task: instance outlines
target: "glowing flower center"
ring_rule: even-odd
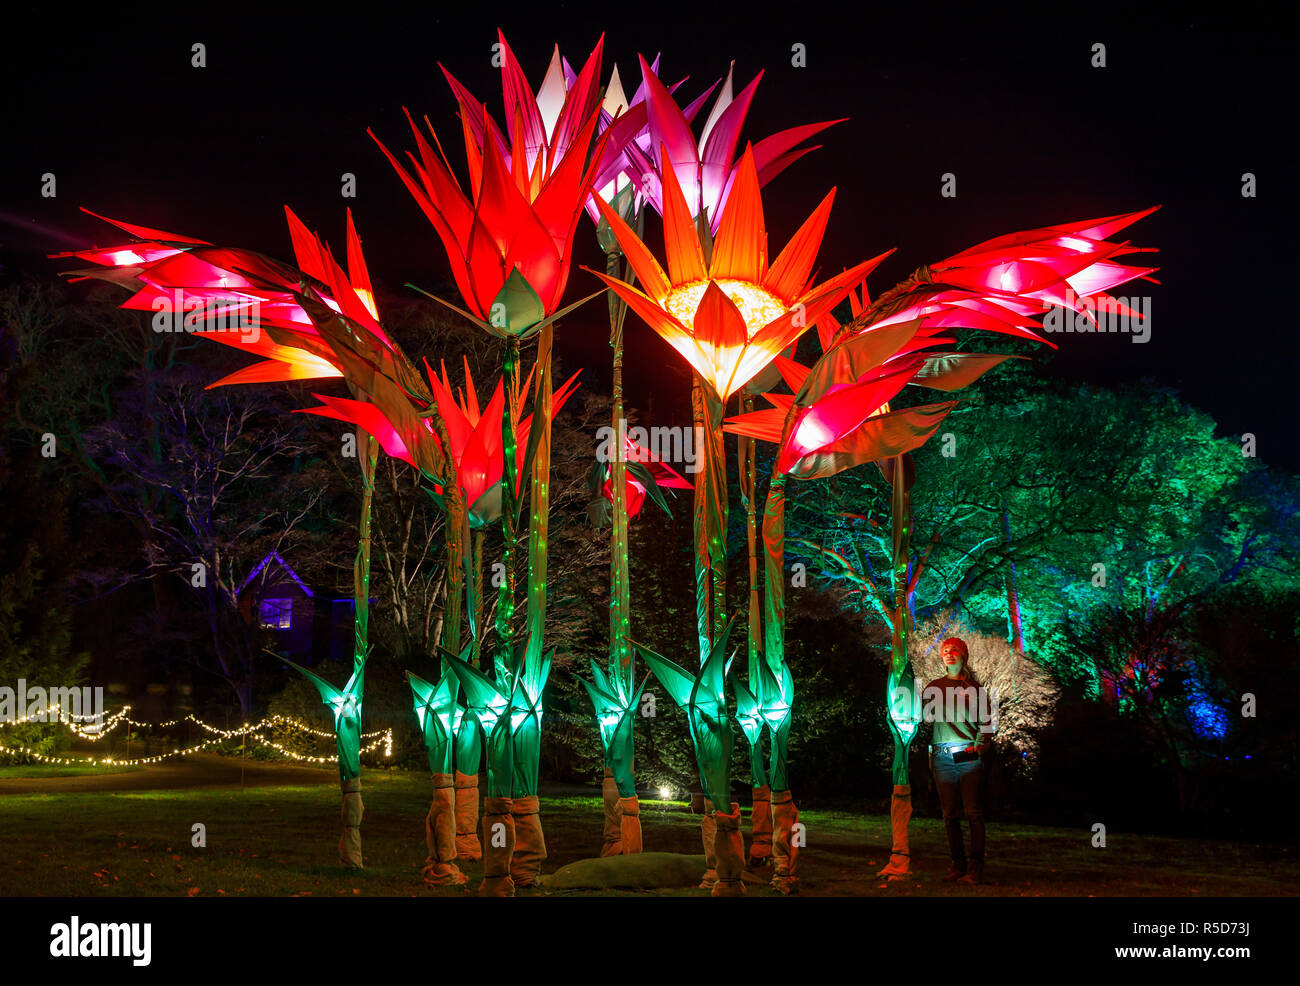
[[[761,286],[748,281],[726,278],[721,278],[714,281],[737,308],[745,323],[747,337],[751,338],[761,329],[790,311],[781,301]],[[694,318],[710,282],[701,281],[675,287],[662,302],[663,307],[683,325],[689,327],[694,333]]]

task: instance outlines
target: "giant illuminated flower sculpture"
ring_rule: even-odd
[[[468,310],[462,312],[486,330],[501,337],[533,334],[545,318],[557,316],[569,273],[573,234],[597,173],[602,143],[593,139],[599,115],[599,74],[603,37],[562,99],[553,84],[535,97],[502,34],[502,72],[508,140],[483,106],[446,72],[459,102],[469,177],[468,191],[456,178],[440,148],[437,154],[408,115],[420,157],[408,153],[413,171],[408,171],[378,138],[374,138],[442,240],[458,290]]]
[[[662,162],[666,271],[614,210],[602,202],[596,203],[641,287],[607,274],[600,275],[619,297],[689,362],[696,374],[695,414],[702,426],[703,446],[697,450],[704,474],[696,484],[695,551],[697,636],[701,664],[707,661],[725,619],[727,477],[720,429],[723,405],[842,298],[852,284],[876,266],[883,255],[815,286],[809,280],[834,197],[833,189],[770,266],[754,147],[747,148],[735,170],[729,196],[720,213],[716,239],[698,229],[673,167],[668,146],[659,148]],[[702,820],[702,837],[707,853],[713,844],[708,829],[712,815]],[[721,813],[726,800],[713,802]]]
[[[203,241],[112,220],[119,227],[145,241],[121,247],[70,254],[99,266],[79,273],[117,283],[135,292],[122,307],[155,312],[155,319],[175,320],[172,325],[264,358],[210,385],[343,377],[357,400],[338,399],[361,429],[362,503],[354,578],[354,676],[341,693],[313,674],[308,674],[334,709],[343,799],[344,838],[340,842],[340,860],[353,867],[362,865],[359,828],[362,812],[358,758],[361,697],[368,646],[370,513],[379,436],[389,449],[411,445],[417,453],[404,457],[431,478],[459,489],[453,461],[443,454],[445,426],[436,400],[380,324],[370,279],[350,212],[347,223],[347,273],[342,270],[321,240],[285,209],[298,266],[297,270],[251,251],[214,246]],[[444,627],[449,637],[458,638],[461,585],[459,523],[449,523],[448,529],[448,607]],[[464,499],[446,497],[448,514],[457,516]]]
[[[560,128],[561,117],[570,92],[579,91],[582,99],[587,100],[590,94],[584,90],[594,76],[576,73],[555,46],[546,73],[534,99],[512,50],[500,36],[503,75],[506,79],[506,118],[512,140],[518,127],[523,134],[524,162],[531,176],[539,157],[549,152],[559,157],[566,153],[575,135],[573,128]],[[629,102],[615,65],[600,103],[596,132],[600,153],[593,158],[592,192],[608,202],[633,184],[629,174],[639,174],[639,164],[650,144],[647,116],[648,81],[658,69],[657,56]],[[488,120],[476,98],[443,67],[445,75],[461,105],[473,108],[466,123],[478,148],[484,147]],[[693,117],[708,94],[707,90],[685,112],[688,123]],[[588,199],[585,207],[594,224],[600,219],[595,203]],[[502,141],[499,146],[509,157],[514,152]],[[680,82],[668,89],[675,91]]]
[[[598,198],[641,231],[644,199],[628,174],[639,175],[644,169],[634,162],[650,147],[646,102],[649,79],[657,67],[657,59],[647,70],[643,61],[643,81],[629,103],[615,66],[600,112],[599,131],[607,136],[586,207],[596,226],[597,239],[606,256],[606,273],[611,276],[631,276],[609,224],[602,221],[596,202]],[[599,498],[588,508],[610,519],[609,679],[625,699],[634,688],[633,654],[627,640],[630,627],[630,596],[627,495],[632,489],[624,456],[612,455],[608,473],[609,507]],[[623,780],[616,780],[615,762],[631,765],[633,745],[632,720],[627,719],[627,729],[599,731],[607,755],[603,783],[605,834],[602,856],[640,850],[639,807],[630,770],[618,772]],[[617,434],[624,428],[623,384],[623,327],[628,306],[612,292],[608,296],[612,358],[611,424]],[[684,111],[688,121],[693,118],[707,93]],[[644,489],[654,489],[653,478],[644,474]]]
[[[647,114],[648,80],[658,71],[657,57],[647,68],[642,62],[643,79],[630,101],[624,91],[618,69],[615,64],[604,94],[599,117],[598,134],[608,133],[593,181],[593,191],[585,206],[592,221],[598,228],[598,234],[603,249],[618,248],[610,243],[605,230],[600,227],[600,215],[594,199],[598,197],[615,208],[620,215],[627,218],[639,212],[645,200],[630,176],[640,174],[644,169],[642,163],[651,144]],[[702,95],[684,111],[689,123],[711,90]],[[671,93],[680,82],[668,88]]]
[[[603,169],[589,205],[594,217],[605,210],[634,223],[639,239],[642,200],[666,217],[670,208],[696,222],[704,257],[711,256],[714,235],[719,231],[723,210],[745,158],[735,159],[736,146],[761,74],[734,99],[730,69],[697,142],[690,126],[715,85],[682,110],[671,98],[672,87],[663,86],[642,58],[643,85],[626,109],[627,132],[636,136],[607,146],[606,156],[621,159],[622,176]],[[723,611],[723,544],[726,521],[726,474],[718,432],[722,414],[716,394],[705,394],[697,377],[692,400],[697,426],[703,428],[705,473],[697,485],[695,510],[697,607],[701,661],[707,653]],[[633,680],[632,656],[627,643],[629,621],[624,464],[616,460],[612,469],[610,672],[629,691]],[[752,148],[752,161],[761,187],[809,149],[797,146],[829,125],[830,121],[792,129],[767,137]],[[623,320],[628,306],[623,299],[610,295],[611,344],[614,349],[613,423],[617,429],[623,419],[621,377]],[[597,236],[606,254],[606,275],[631,284],[636,265],[631,254],[625,262],[619,238],[603,219],[598,223]],[[621,800],[607,764],[604,792],[606,820],[605,853],[617,852],[620,833],[617,817]],[[754,528],[753,497],[744,495],[746,469],[742,468],[742,496],[745,500],[750,531]],[[757,646],[757,625],[752,623],[749,648],[752,662]],[[675,185],[685,206],[672,202],[667,187]],[[607,107],[623,108],[616,94],[607,93]],[[703,296],[696,296],[689,312],[695,313]],[[640,127],[643,106],[646,126]],[[706,849],[712,843],[705,833]]]
[[[818,285],[809,281],[835,193],[831,191],[769,267],[767,239],[753,149],[748,147],[737,169],[730,197],[723,209],[709,259],[664,148],[664,223],[667,272],[641,241],[608,206],[598,203],[603,218],[609,224],[642,287],[595,272],[696,370],[720,401],[725,402],[844,297],[850,286],[874,268],[886,255],[864,262]]]
[[[546,675],[542,646],[546,607],[546,539],[549,522],[550,420],[554,397],[551,377],[552,323],[583,301],[559,308],[568,278],[574,232],[598,172],[612,130],[595,137],[600,117],[599,78],[603,36],[578,74],[569,79],[556,58],[540,92],[535,96],[504,36],[499,34],[507,134],[503,134],[484,106],[444,70],[459,103],[469,182],[462,187],[440,147],[437,154],[407,114],[420,156],[408,154],[413,170],[408,172],[378,139],[379,146],[440,236],[465,308],[442,302],[506,342],[502,375],[508,400],[501,413],[502,454],[501,509],[504,578],[499,582],[496,614],[498,679],[510,674],[533,683]],[[528,445],[531,466],[528,553],[527,648],[514,648],[511,622],[515,605],[515,546],[520,507],[514,464],[519,442],[515,427],[521,393],[518,381],[520,340],[539,335],[535,407],[542,418]],[[519,815],[535,810],[535,782],[522,785]],[[522,754],[531,761],[516,774],[536,774],[539,745],[529,743]],[[540,714],[531,720],[540,729]]]
[[[1024,302],[1038,302],[1040,312],[1050,306],[1065,306],[1081,311],[1083,299],[1109,300],[1104,293],[1133,279],[1148,279],[1156,269],[1116,263],[1115,258],[1133,253],[1154,252],[1152,248],[1133,247],[1129,242],[1109,242],[1111,236],[1157,210],[1158,206],[1131,213],[1046,227],[995,237],[929,267],[932,278],[938,283],[966,289],[991,299],[1018,299]],[[1128,313],[1127,306],[1120,305],[1116,311]]]
[[[798,847],[791,837],[798,815],[790,793],[786,765],[794,684],[784,657],[784,534],[786,476],[805,480],[827,477],[858,464],[900,456],[928,440],[954,406],[954,402],[891,411],[889,403],[907,384],[923,380],[928,359],[910,348],[920,324],[915,320],[868,330],[829,350],[812,370],[780,356],[775,363],[793,395],[764,394],[771,408],[727,419],[726,431],[778,444],[763,518],[764,572],[764,642],[762,660],[751,663],[749,691],[737,687],[742,728],[750,740],[755,778],[770,779],[774,827],[772,846],[776,864],[772,881],[776,888],[789,894],[798,888],[797,863]],[[757,754],[756,729],[761,721],[771,734],[772,770],[763,773]],[[1009,357],[987,357],[986,369]],[[931,384],[946,389],[947,382],[932,379]],[[935,338],[926,338],[923,345],[936,345]]]

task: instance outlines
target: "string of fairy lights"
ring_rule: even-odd
[[[189,721],[209,734],[211,738],[185,748],[177,747],[165,753],[135,758],[101,757],[68,757],[52,756],[27,746],[10,746],[0,743],[0,755],[24,755],[43,763],[54,765],[140,766],[158,763],[197,752],[236,739],[252,739],[295,761],[318,764],[330,764],[336,762],[336,756],[314,756],[289,749],[265,734],[274,728],[286,728],[318,738],[333,739],[335,733],[315,728],[295,718],[278,714],[232,729],[222,729],[202,721],[192,714],[162,723],[148,723],[130,719],[129,704],[106,716],[65,713],[55,704],[48,707],[43,713],[0,722],[0,726],[16,726],[31,722],[59,721],[80,739],[94,743],[102,740],[124,723],[130,735],[131,728],[150,729],[169,729]],[[381,750],[384,759],[392,756],[393,734],[390,728],[361,734],[361,739],[371,741],[359,750],[363,756]]]

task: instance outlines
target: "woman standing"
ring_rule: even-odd
[[[986,691],[967,667],[968,649],[963,639],[952,637],[944,641],[940,651],[947,675],[931,682],[923,692],[924,717],[933,723],[930,763],[939,793],[950,851],[951,865],[946,879],[975,884],[982,883],[985,845],[984,802],[984,757],[990,747],[994,726]],[[972,830],[969,862],[966,854],[958,812],[960,803]]]

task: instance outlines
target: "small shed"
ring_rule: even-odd
[[[327,660],[343,661],[351,657],[354,600],[307,584],[276,551],[265,556],[244,581],[238,592],[239,610],[245,621],[271,634],[275,640],[274,649],[283,656],[306,666],[313,666]]]

